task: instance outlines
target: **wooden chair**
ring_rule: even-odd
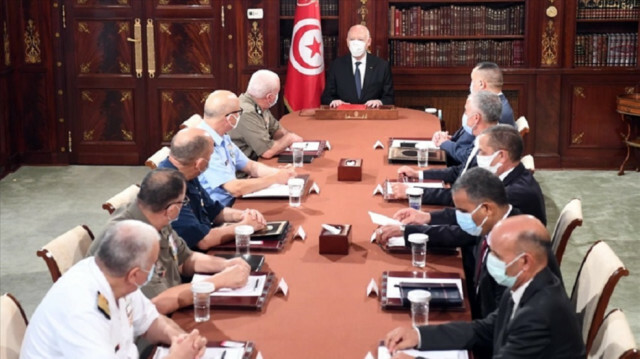
[[[521,162],[525,168],[532,172],[533,173],[535,173],[535,166],[534,159],[532,155],[526,155],[521,158]]]
[[[28,321],[23,309],[17,299],[7,292],[0,297],[0,358],[5,359],[18,359],[19,357],[24,336],[28,325]]]
[[[529,134],[530,128],[527,119],[523,116],[521,116],[514,122],[516,122],[516,126],[518,131],[523,138],[528,132]]]
[[[70,268],[77,262],[85,257],[94,238],[94,236],[90,229],[85,225],[79,225],[52,240],[35,253],[44,259],[49,269],[53,282],[55,282]]]
[[[146,166],[153,170],[157,168],[160,162],[161,162],[167,158],[170,152],[170,148],[166,146],[164,146],[147,159],[145,163]]]
[[[585,256],[578,272],[571,296],[571,301],[580,323],[587,353],[590,352],[597,330],[602,322],[609,301],[615,287],[620,278],[629,274],[620,259],[604,241],[597,241],[589,250]]]
[[[108,199],[104,204],[103,202],[102,208],[106,210],[111,214],[117,209],[124,205],[126,205],[134,200],[138,193],[140,189],[138,185],[134,184]]]
[[[614,309],[604,318],[597,332],[592,346],[587,357],[589,359],[609,358],[614,359],[640,359],[640,352],[637,348],[633,333],[632,333],[625,315],[620,309]]]
[[[202,120],[203,122],[203,118],[198,114],[193,114],[190,118],[186,120],[180,125],[180,129],[188,128],[189,127],[197,127]]]
[[[560,214],[552,236],[552,249],[557,259],[558,265],[560,265],[569,239],[573,231],[577,226],[581,226],[583,222],[583,217],[581,203],[581,199],[572,199],[563,209]]]

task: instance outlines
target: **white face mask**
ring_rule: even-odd
[[[279,93],[276,93],[275,98],[275,99],[272,104],[271,102],[269,105],[269,108],[271,108],[277,104],[279,96]]]
[[[473,81],[471,81],[469,87],[469,93],[473,93]]]
[[[495,175],[497,172],[498,168],[502,166],[502,163],[499,162],[494,165],[490,165],[496,157],[500,152],[501,151],[497,151],[490,155],[477,155],[476,158],[478,167],[488,170],[490,172]]]
[[[357,58],[363,55],[365,51],[366,47],[366,45],[364,41],[358,40],[351,40],[349,43],[349,49],[352,56]]]
[[[227,122],[233,129],[237,128],[240,119],[240,115],[236,114],[231,114],[225,118]],[[232,124],[230,120],[229,121],[229,117],[233,117],[235,120],[235,124]]]

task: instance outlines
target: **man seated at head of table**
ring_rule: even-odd
[[[269,109],[277,104],[280,87],[280,80],[277,74],[271,71],[262,69],[255,72],[250,78],[246,92],[239,96],[240,105],[243,111],[237,127],[228,132],[231,139],[244,154],[251,160],[257,160],[261,157],[269,159],[277,155],[295,142],[303,141],[302,137],[286,129],[271,113]]]
[[[201,337],[196,329],[188,335],[172,320],[158,313],[155,307],[138,289],[145,284],[154,273],[155,263],[159,253],[159,236],[156,230],[149,225],[138,221],[129,220],[120,222],[107,228],[100,240],[100,245],[94,257],[85,258],[73,266],[53,285],[37,308],[27,328],[19,358],[138,358],[138,350],[134,342],[136,337],[142,335],[151,342],[171,344],[169,358],[193,358],[202,356],[206,343],[206,338]]]
[[[189,200],[182,206],[178,217],[170,226],[182,237],[191,249],[204,251],[210,248],[235,238],[234,231],[238,225],[250,225],[256,231],[263,229],[267,222],[259,211],[251,209],[239,210],[224,206],[216,200],[212,200],[201,186],[198,177],[207,167],[214,147],[213,139],[206,131],[196,128],[185,128],[177,133],[172,139],[169,157],[158,165],[158,168],[166,168],[180,171],[185,177],[187,186],[186,195]],[[220,226],[224,222],[233,224]]]
[[[260,190],[275,184],[286,184],[288,179],[297,175],[292,167],[276,168],[249,159],[231,140],[228,134],[230,130],[237,127],[243,112],[238,97],[230,91],[224,90],[216,90],[208,96],[204,108],[204,119],[198,126],[212,136],[215,146],[206,170],[198,177],[202,186],[211,198],[218,201],[226,206],[232,206],[237,197]],[[236,171],[241,171],[252,178],[236,179]]]
[[[492,62],[480,62],[474,68],[471,73],[471,82],[469,88],[470,93],[476,91],[485,90],[493,93],[499,96],[502,105],[501,116],[499,122],[516,128],[513,111],[507,99],[502,92],[503,80],[503,75],[501,70],[498,65]],[[470,127],[466,126],[466,117],[463,115],[462,122],[463,126],[459,129],[450,137],[447,132],[439,131],[435,132],[432,137],[433,144],[444,150],[447,156],[447,166],[453,166],[465,163],[473,147],[473,142],[475,137],[472,133]]]
[[[321,103],[334,108],[344,104],[363,104],[369,108],[377,108],[383,105],[392,105],[394,101],[394,93],[391,70],[388,62],[367,52],[367,48],[371,45],[371,38],[370,33],[366,26],[358,24],[351,27],[347,35],[347,45],[351,54],[337,58],[333,61],[328,74],[326,85],[321,97]]]
[[[453,322],[444,324],[396,328],[387,334],[385,343],[394,358],[411,358],[397,350],[416,347],[420,350],[443,350],[466,349],[479,345],[493,348],[493,358],[533,357],[538,358],[585,358],[585,349],[577,318],[561,282],[548,267],[548,249],[550,245],[549,233],[541,222],[532,216],[521,215],[504,219],[496,225],[489,236],[491,250],[486,259],[487,270],[496,282],[510,288],[503,293],[498,308],[485,318],[466,322]]]
[[[196,273],[218,273],[206,279],[217,288],[238,288],[246,285],[251,267],[241,258],[227,259],[190,251],[183,239],[172,229],[170,222],[178,218],[181,208],[187,202],[185,177],[179,172],[169,169],[157,169],[148,173],[143,180],[136,200],[113,213],[109,224],[131,219],[150,224],[160,235],[160,253],[155,264],[155,271],[150,276],[150,280],[140,289],[156,306],[159,312],[165,314],[170,313],[182,307],[193,304],[193,297],[189,283],[182,283],[181,277],[189,277]],[[94,255],[99,248],[101,240],[96,239],[91,246],[87,255]]]
[[[499,97],[492,93],[487,91],[477,91],[470,94],[467,99],[465,106],[465,114],[467,118],[467,126],[469,126],[474,136],[477,136],[487,129],[498,124],[501,112],[501,103]],[[478,151],[478,145],[476,140],[472,151],[464,164],[440,169],[416,170],[408,166],[403,166],[398,169],[398,174],[413,178],[437,180],[441,180],[446,183],[452,184],[463,174],[470,168],[477,166],[476,156]],[[453,205],[450,190],[447,188],[425,188],[423,193],[422,204],[428,204],[449,206]],[[406,198],[406,190],[409,185],[402,183],[394,183],[392,186],[393,192],[393,196],[398,199]]]
[[[525,169],[520,160],[523,149],[522,139],[517,130],[507,125],[498,125],[490,128],[478,136],[478,152],[477,157],[478,167],[486,169],[500,179],[505,188],[508,201],[519,213],[532,215],[546,225],[546,212],[543,194],[539,185],[529,170]],[[407,227],[402,231],[403,226],[393,225],[382,227],[382,239],[403,235],[406,236],[411,233],[425,233],[430,235],[431,243],[444,243],[450,246],[460,246],[467,241],[473,240],[457,225],[455,211],[451,208],[429,212],[424,212],[405,207],[394,214],[394,218],[402,222]]]

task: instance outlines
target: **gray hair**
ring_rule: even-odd
[[[204,158],[206,153],[212,146],[213,140],[204,130],[201,134],[194,136],[191,140],[186,141],[178,136],[174,136],[171,143],[170,155],[183,165],[188,165],[193,164],[200,158]],[[189,129],[185,129],[184,131]]]
[[[247,94],[256,99],[261,99],[266,97],[270,93],[276,91],[280,80],[277,74],[269,70],[262,69],[253,73],[249,81],[247,89]]]
[[[482,121],[491,124],[497,124],[501,116],[502,110],[502,104],[499,96],[489,91],[483,90],[470,94],[469,97],[474,107],[480,111],[482,115]]]
[[[102,235],[96,255],[96,259],[101,263],[104,270],[110,275],[117,277],[123,277],[133,268],[137,267],[144,268],[147,262],[152,249],[153,243],[159,241],[160,237],[157,231],[150,225],[140,221],[134,220],[124,220],[108,227]]]

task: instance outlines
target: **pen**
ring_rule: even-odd
[[[256,280],[254,287],[254,290],[256,290],[258,286],[259,282],[259,280],[257,277]]]
[[[224,359],[226,355],[226,350],[224,350],[220,358],[220,359]]]

